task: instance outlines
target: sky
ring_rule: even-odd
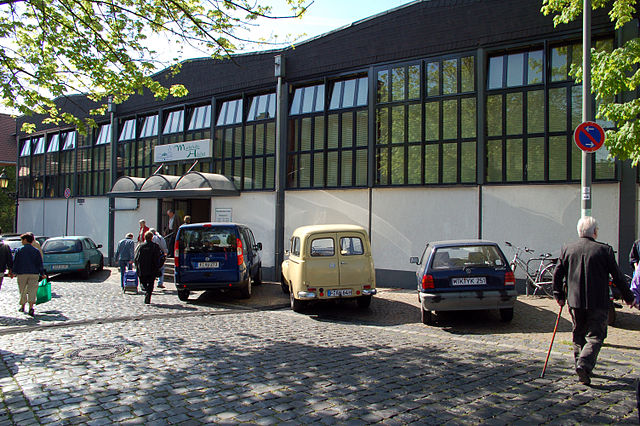
[[[277,40],[282,41],[287,38],[292,39],[292,36],[301,36],[296,40],[300,42],[350,24],[354,22],[400,6],[413,2],[413,0],[314,0],[302,18],[296,19],[274,20],[261,20],[259,26],[252,28],[250,33],[244,36],[253,40],[260,38],[273,38],[274,34]],[[291,13],[286,4],[285,0],[257,0],[261,3],[271,5],[273,9],[272,15],[284,16]],[[184,53],[180,56],[181,60],[191,58],[208,56],[201,50],[185,48]],[[238,51],[238,53],[263,50],[283,46],[262,46],[250,45],[248,49]],[[156,50],[162,52],[162,48]]]

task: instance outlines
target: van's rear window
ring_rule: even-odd
[[[185,253],[228,252],[236,250],[236,240],[235,229],[228,227],[217,227],[213,227],[190,229],[182,229],[180,232],[180,247]]]
[[[76,240],[56,240],[52,241],[46,241],[42,248],[43,253],[68,253],[81,252],[82,248],[80,241]]]

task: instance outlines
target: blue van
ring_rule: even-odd
[[[250,298],[253,284],[258,285],[262,283],[261,257],[262,243],[256,243],[252,231],[247,226],[234,223],[198,223],[194,224],[182,225],[177,231],[174,250],[174,257],[175,269],[174,275],[178,296],[181,301],[187,301],[191,291],[218,289],[239,289],[242,298]]]

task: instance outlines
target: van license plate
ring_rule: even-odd
[[[219,266],[219,262],[198,262],[197,267],[198,268],[205,268],[209,269],[214,268],[218,268]]]
[[[450,283],[454,286],[463,286],[482,285],[486,285],[486,277],[469,277],[467,278],[452,278],[452,283]]]
[[[51,268],[52,270],[56,270],[67,269],[68,267],[68,265],[62,264],[55,264],[57,265],[52,265]]]
[[[327,296],[330,297],[350,296],[352,295],[352,290],[350,289],[340,289],[338,290],[328,290],[327,292]]]

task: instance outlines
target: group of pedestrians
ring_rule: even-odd
[[[17,279],[20,297],[19,298],[19,312],[26,313],[31,317],[35,316],[34,308],[37,298],[37,291],[40,280],[46,276],[44,271],[42,254],[39,243],[35,239],[33,233],[29,232],[20,236],[22,245],[12,255],[11,250],[7,244],[0,242],[0,289],[6,271],[10,278],[16,277]],[[27,303],[29,306],[28,310],[24,310]]]
[[[140,219],[137,240],[134,241],[134,233],[128,233],[118,244],[115,257],[120,269],[121,277],[121,284],[124,288],[126,270],[135,267],[141,287],[145,293],[144,304],[149,304],[155,285],[155,279],[158,278],[158,288],[164,288],[164,262],[167,257],[172,257],[169,248],[173,247],[177,230],[180,225],[180,221],[171,208],[167,211],[168,221],[164,237],[154,228],[147,227],[145,219]],[[190,218],[186,215],[185,222],[190,223]]]

